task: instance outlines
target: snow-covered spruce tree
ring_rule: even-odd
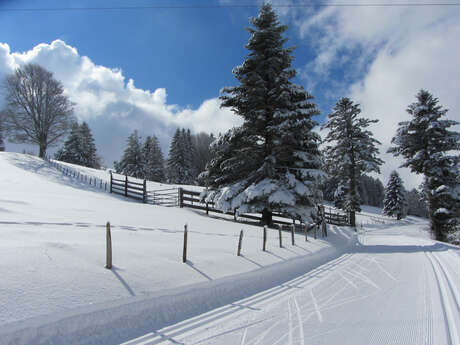
[[[395,170],[390,175],[388,183],[385,189],[385,194],[383,212],[385,215],[392,216],[396,216],[399,221],[402,218],[404,214],[406,204],[405,195],[406,193],[403,184],[403,182],[399,175]]]
[[[393,147],[388,150],[395,155],[405,157],[405,163],[401,166],[410,168],[413,173],[423,174],[425,179],[424,186],[428,203],[432,230],[437,240],[446,240],[449,233],[455,231],[459,224],[460,210],[460,174],[459,170],[460,158],[458,151],[460,147],[460,133],[447,129],[459,123],[452,120],[442,119],[448,111],[438,104],[438,99],[433,97],[427,90],[420,90],[416,96],[417,101],[409,105],[407,111],[412,118],[408,121],[400,122],[396,135],[392,140]]]
[[[333,113],[329,114],[327,123],[321,127],[329,130],[324,142],[332,144],[326,147],[327,158],[335,163],[335,172],[346,191],[345,199],[343,205],[344,210],[350,213],[350,221],[352,226],[355,226],[355,212],[360,210],[360,198],[358,190],[359,179],[362,174],[372,172],[380,172],[379,166],[384,162],[376,156],[380,153],[375,145],[380,144],[366,128],[372,123],[378,122],[378,120],[373,120],[357,117],[361,112],[359,104],[353,104],[353,101],[348,98],[341,98],[333,108]]]
[[[93,136],[86,122],[83,122],[80,126],[77,122],[72,125],[70,133],[62,148],[57,151],[55,155],[55,159],[66,162],[92,168],[100,168],[100,159],[97,154]]]
[[[164,161],[162,152],[160,147],[159,142],[156,136],[148,136],[143,146],[142,151],[144,166],[144,174],[145,178],[151,181],[164,182],[165,180]]]
[[[193,184],[195,181],[196,174],[194,173],[192,156],[193,152],[193,146],[191,142],[190,131],[182,130],[178,128],[175,133],[171,142],[167,166],[168,180],[170,183],[185,184]]]
[[[100,169],[101,159],[98,155],[94,139],[90,129],[87,123],[83,122],[80,126],[79,131],[81,146],[82,165],[87,167]]]
[[[286,39],[282,37],[287,28],[279,23],[276,13],[269,4],[263,4],[257,18],[252,18],[251,22],[254,27],[248,29],[251,36],[246,47],[250,52],[243,64],[235,68],[233,72],[240,85],[223,89],[221,95],[222,107],[229,108],[244,121],[240,128],[230,131],[223,139],[220,155],[211,167],[217,168],[214,172],[222,171],[222,175],[213,176],[213,188],[207,197],[207,201],[213,201],[217,207],[223,210],[237,210],[241,213],[250,212],[262,212],[262,222],[271,225],[273,212],[280,212],[306,222],[316,217],[317,205],[322,199],[322,194],[319,189],[319,180],[325,176],[321,168],[321,160],[318,148],[320,137],[311,130],[317,123],[310,118],[320,113],[312,101],[313,97],[300,86],[293,84],[290,80],[297,74],[291,66],[293,48],[283,48]]]
[[[136,129],[128,138],[128,144],[125,150],[121,160],[115,165],[116,172],[122,174],[138,178],[144,178],[144,164],[142,152],[142,148],[141,139]]]

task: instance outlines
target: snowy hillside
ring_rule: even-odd
[[[0,344],[188,344],[337,344],[458,344],[460,325],[460,276],[455,268],[460,264],[460,248],[433,241],[429,237],[427,221],[413,217],[399,221],[381,215],[378,209],[365,207],[357,217],[358,232],[330,225],[328,239],[308,239],[297,233],[295,246],[291,245],[288,234],[284,234],[284,248],[279,248],[277,231],[268,230],[268,252],[262,252],[262,232],[260,227],[220,220],[189,209],[169,208],[142,204],[110,194],[66,176],[46,162],[32,156],[0,152],[0,228],[0,271],[2,275],[0,290]],[[112,223],[113,270],[105,269],[105,224],[108,220]],[[188,263],[181,262],[184,223],[189,227]],[[106,172],[73,166],[82,173],[104,179]],[[244,228],[243,256],[236,257],[238,234]]]
[[[215,281],[220,278],[255,270],[275,264],[286,264],[292,259],[325,249],[329,255],[347,244],[350,237],[349,230],[334,230],[327,241],[320,239],[306,243],[303,236],[297,235],[296,246],[287,245],[282,249],[278,248],[278,234],[268,231],[268,252],[262,253],[262,232],[260,227],[245,225],[216,219],[191,210],[146,205],[104,192],[62,174],[48,163],[32,156],[13,153],[0,153],[1,189],[0,212],[0,269],[3,283],[0,292],[0,325],[3,331],[9,331],[9,323],[43,315],[54,315],[78,308],[117,301],[127,301],[185,285]],[[105,270],[105,223],[111,221],[113,232],[114,270]],[[189,263],[181,264],[183,228],[187,222],[189,229]],[[299,272],[299,265],[295,264],[280,277],[262,280],[260,288],[270,287],[278,279],[287,279]],[[235,256],[240,229],[244,229],[243,257]],[[105,172],[78,167],[82,173],[104,179]]]

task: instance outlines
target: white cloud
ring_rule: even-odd
[[[447,6],[411,7],[399,6],[397,7],[328,7],[312,15],[297,9],[293,15],[296,19],[294,22],[302,39],[315,49],[316,57],[314,61],[305,63],[304,73],[317,79],[315,83],[322,79],[330,85],[332,81],[336,81],[336,99],[342,96],[349,96],[362,106],[363,116],[379,119],[379,123],[373,126],[374,135],[383,144],[381,148],[382,158],[387,161],[382,170],[384,184],[392,170],[397,169],[402,162],[385,153],[396,130],[398,122],[409,119],[405,110],[409,104],[415,101],[415,95],[419,89],[425,88],[439,98],[440,104],[449,109],[448,118],[460,121],[460,99],[457,94],[460,87],[460,47],[457,40],[460,36],[459,7]],[[406,169],[402,169],[400,173],[404,179],[407,188],[416,187],[421,181],[421,177],[413,175]]]
[[[144,136],[153,134],[157,135],[166,154],[171,137],[176,127],[184,127],[189,128],[194,132],[202,131],[215,133],[222,132],[241,122],[231,111],[219,109],[220,102],[217,98],[204,101],[198,109],[186,108],[182,109],[177,105],[171,105],[167,103],[167,91],[163,88],[158,88],[154,91],[138,89],[131,78],[127,82],[120,69],[114,69],[94,64],[89,57],[80,56],[76,48],[72,47],[61,40],[56,40],[49,44],[43,43],[26,52],[11,52],[8,44],[0,43],[0,78],[14,71],[14,69],[26,63],[36,63],[53,72],[55,78],[63,83],[66,93],[75,104],[75,115],[81,120],[87,121],[92,129],[100,153],[104,158],[107,164],[111,164],[113,160],[119,159],[123,151],[126,139],[133,129],[137,129]]]

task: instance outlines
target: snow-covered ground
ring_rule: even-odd
[[[296,245],[292,247],[288,234],[284,234],[284,248],[279,248],[277,231],[269,230],[267,252],[262,252],[262,232],[260,227],[221,220],[193,210],[146,205],[109,194],[65,176],[46,162],[31,156],[0,152],[0,273],[0,344],[168,344],[459,344],[460,302],[459,248],[429,240],[426,221],[416,218],[397,221],[366,210],[358,217],[359,235],[349,229],[331,226],[328,238],[306,241],[302,235],[296,235]],[[111,221],[114,252],[113,270],[105,269],[105,224]],[[188,264],[181,262],[184,223],[189,225]],[[244,229],[243,257],[235,256],[240,229]],[[103,178],[106,173],[78,167],[82,173]]]

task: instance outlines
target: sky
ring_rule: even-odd
[[[100,0],[58,0],[22,1],[0,0],[0,80],[25,63],[37,63],[54,73],[55,78],[62,82],[66,94],[75,104],[75,115],[79,121],[87,121],[95,138],[98,151],[108,167],[121,157],[129,134],[136,128],[143,137],[154,134],[159,138],[163,151],[167,155],[171,138],[177,127],[190,128],[194,133],[205,132],[217,134],[241,123],[240,119],[229,110],[220,108],[219,93],[223,87],[237,85],[231,70],[243,62],[248,53],[244,46],[248,41],[249,17],[257,15],[260,0],[114,0],[109,2]],[[349,97],[361,105],[362,116],[380,121],[370,128],[380,143],[381,158],[386,162],[379,177],[385,185],[392,170],[398,169],[408,189],[416,187],[422,179],[399,167],[402,161],[386,153],[399,122],[409,119],[406,109],[421,88],[429,90],[448,111],[447,118],[460,121],[460,44],[460,5],[460,1],[430,1],[430,6],[419,6],[419,1],[369,0],[305,1],[271,0],[282,24],[288,25],[286,46],[295,46],[293,67],[298,71],[294,82],[301,85],[314,96],[321,113],[315,120],[323,124],[338,98]],[[7,143],[6,150],[23,150],[23,146]],[[37,147],[29,147],[27,151],[38,152]],[[0,93],[0,108],[3,101]]]

